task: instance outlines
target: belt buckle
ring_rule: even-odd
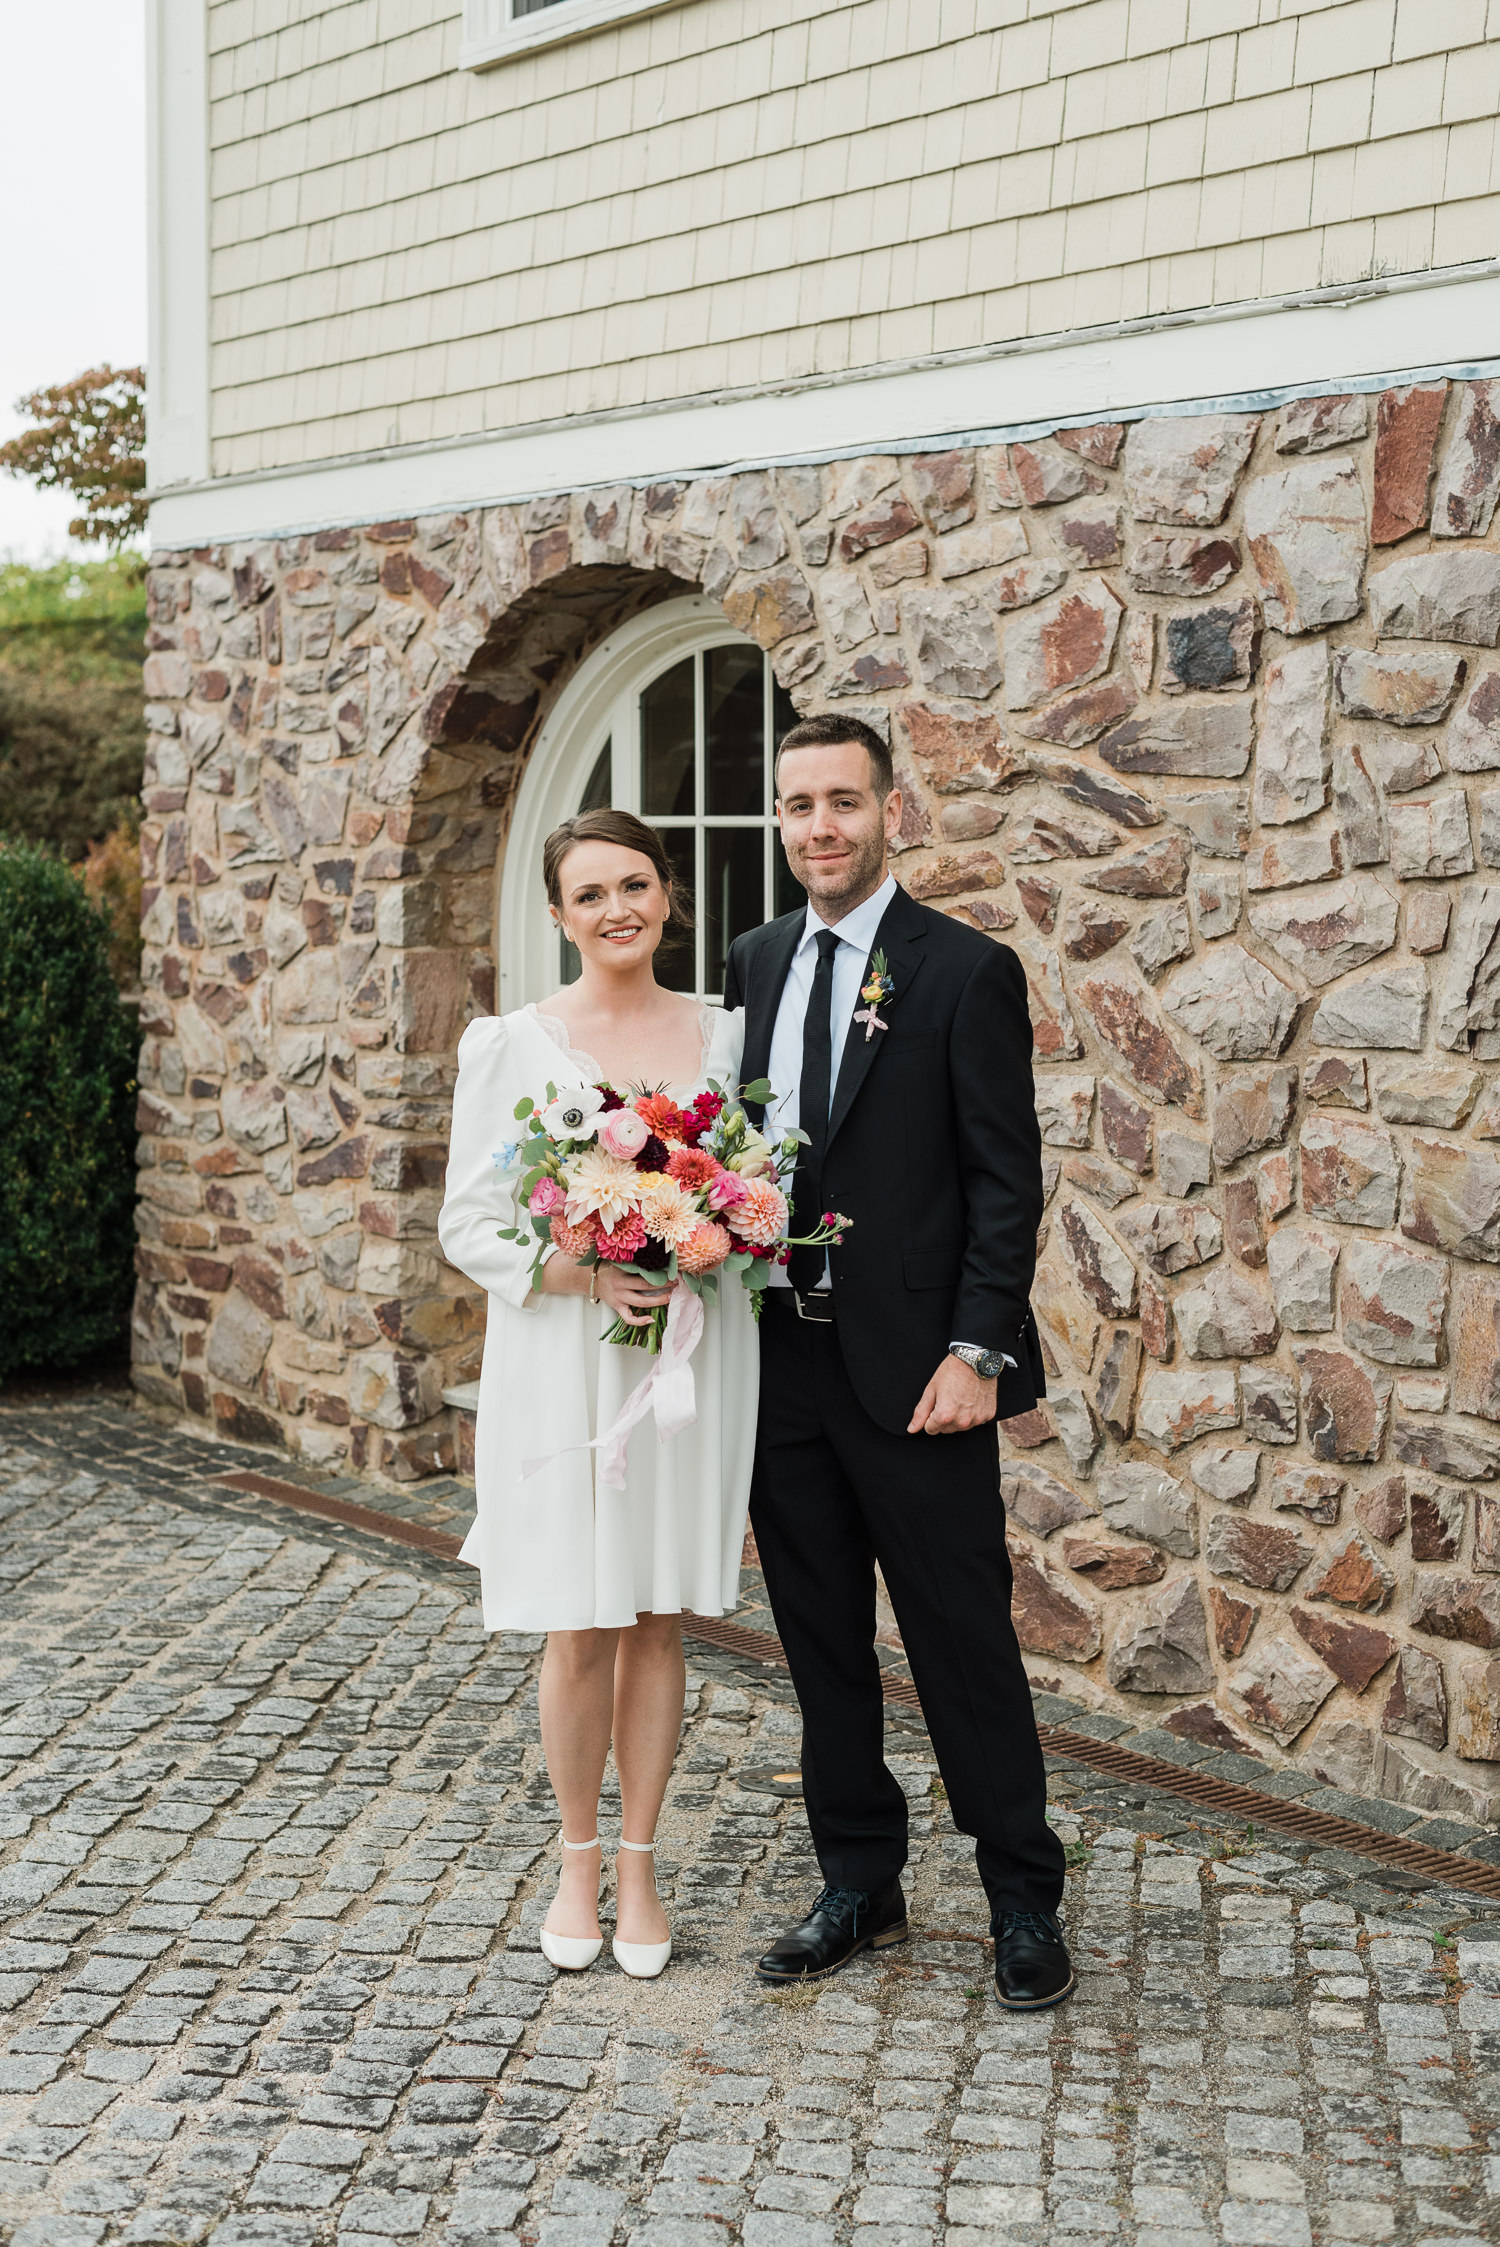
[[[792,1289],[799,1318],[806,1323],[830,1324],[834,1323],[831,1294],[824,1290],[821,1296],[814,1294],[805,1298],[796,1288]],[[807,1309],[805,1305],[821,1301],[826,1307],[826,1315]]]

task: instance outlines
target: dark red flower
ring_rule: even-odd
[[[637,1170],[647,1172],[660,1172],[665,1170],[669,1155],[669,1150],[665,1142],[653,1133],[647,1139],[634,1160]]]

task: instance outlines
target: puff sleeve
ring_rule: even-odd
[[[520,1084],[511,1052],[510,1030],[504,1018],[489,1017],[472,1021],[461,1038],[444,1201],[438,1223],[439,1240],[447,1260],[481,1288],[519,1310],[538,1307],[539,1299],[532,1288],[533,1245],[499,1239],[499,1229],[517,1223],[513,1178],[502,1175],[492,1157],[518,1134],[513,1110],[526,1088]]]

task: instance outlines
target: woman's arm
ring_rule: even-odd
[[[535,1302],[531,1279],[534,1243],[501,1240],[500,1230],[518,1223],[514,1176],[502,1174],[492,1156],[519,1134],[513,1111],[525,1088],[518,1083],[509,1049],[509,1034],[503,1018],[482,1018],[471,1023],[461,1038],[444,1202],[437,1227],[446,1258],[477,1285],[519,1309]],[[548,1263],[560,1261],[552,1251]]]
[[[438,1221],[439,1239],[447,1259],[479,1286],[519,1309],[534,1307],[541,1295],[594,1297],[630,1324],[645,1324],[651,1309],[667,1300],[670,1290],[604,1266],[596,1273],[548,1247],[536,1289],[531,1278],[536,1246],[530,1233],[520,1242],[501,1240],[500,1230],[525,1221],[515,1202],[515,1174],[501,1173],[492,1156],[518,1132],[513,1109],[528,1088],[519,1083],[508,1055],[509,1035],[502,1018],[483,1018],[470,1024],[461,1040],[444,1204]]]

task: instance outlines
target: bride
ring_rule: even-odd
[[[655,1888],[654,1831],[679,1738],[684,1696],[681,1613],[720,1614],[736,1604],[754,1436],[758,1349],[746,1291],[726,1278],[693,1360],[697,1422],[662,1444],[649,1416],[630,1433],[625,1490],[596,1486],[592,1439],[606,1429],[653,1361],[643,1352],[600,1342],[614,1316],[643,1325],[672,1292],[603,1263],[594,1271],[550,1250],[534,1290],[531,1246],[498,1237],[516,1221],[513,1184],[493,1158],[516,1133],[516,1103],[582,1083],[663,1089],[685,1104],[712,1079],[729,1092],[739,1085],[744,1018],[665,990],[655,979],[655,955],[669,931],[693,926],[658,834],[631,813],[603,808],[569,819],[546,839],[542,865],[552,917],[581,957],[580,979],[539,1005],[472,1022],[463,1034],[440,1241],[448,1259],[489,1295],[476,1439],[477,1517],[460,1557],[479,1568],[485,1628],[547,1632],[539,1695],[543,1751],[563,1822],[560,1883],[539,1936],[553,1964],[578,1971],[600,1954],[598,1795],[612,1744],[623,1804],[613,1954],[625,1973],[651,1978],[671,1957],[671,1934]]]

